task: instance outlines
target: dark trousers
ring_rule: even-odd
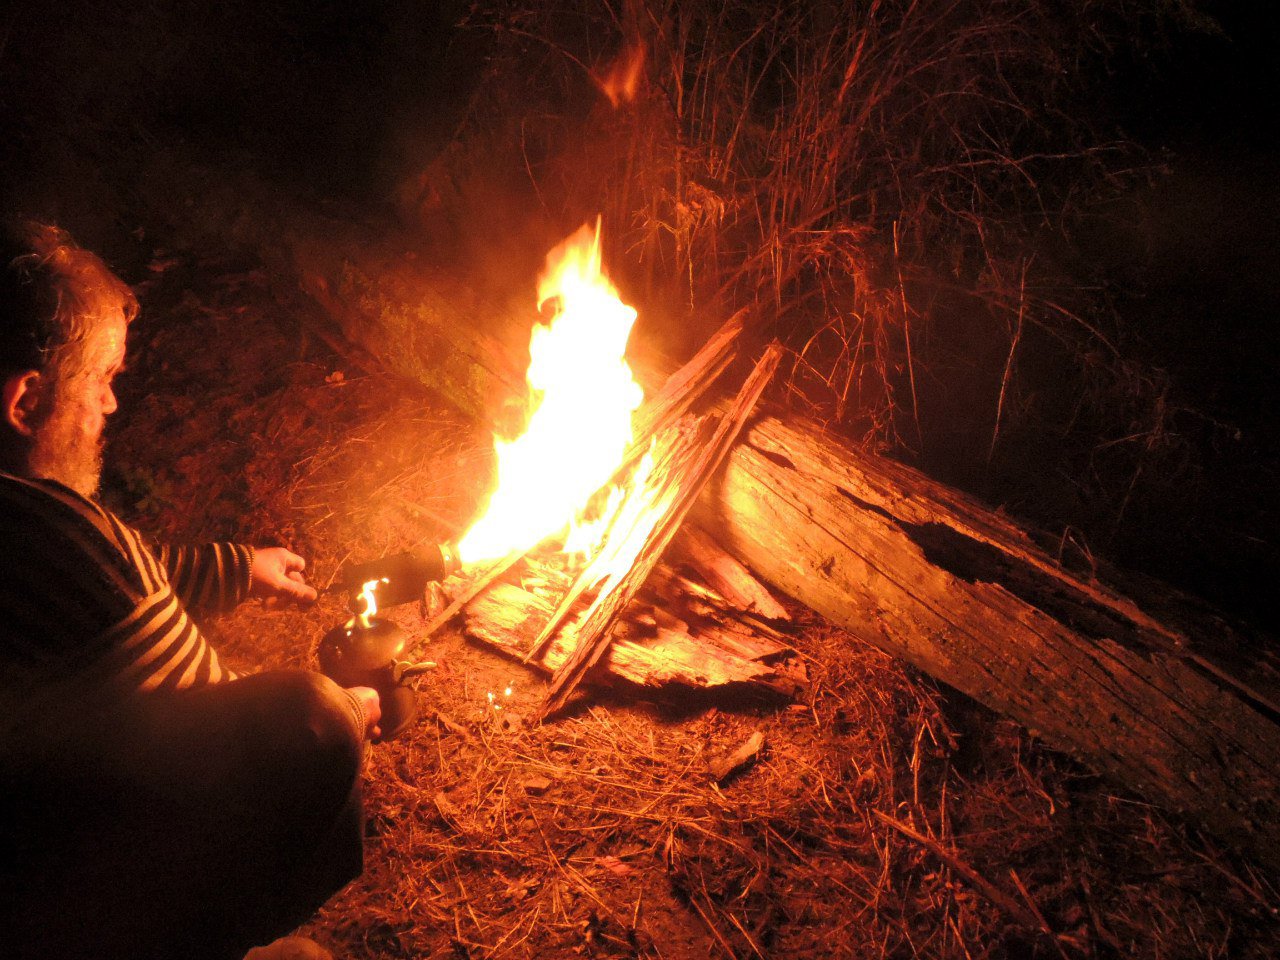
[[[362,820],[358,778],[364,749],[345,694],[325,676],[301,671],[279,671],[194,690],[138,696],[126,706],[95,710],[70,701],[62,713],[33,718],[36,728],[0,746],[0,954],[14,958],[122,960],[233,958],[296,927],[362,869]]]

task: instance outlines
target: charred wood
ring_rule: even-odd
[[[732,621],[705,621],[693,626],[641,615],[639,611],[618,623],[614,638],[599,667],[603,673],[653,690],[672,686],[713,691],[729,688],[752,688],[785,698],[794,697],[808,682],[802,663],[791,648]],[[464,614],[467,634],[512,656],[523,659],[530,639],[551,613],[553,597],[526,590],[517,584],[497,583],[471,603]],[[568,620],[567,629],[553,638],[542,657],[532,665],[550,674],[569,660],[574,648],[573,629],[585,615],[581,610]]]

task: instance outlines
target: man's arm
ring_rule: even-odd
[[[198,612],[224,612],[233,608],[250,595],[255,550],[248,546],[226,542],[193,546],[160,545],[155,554],[167,572],[170,586],[188,609]]]
[[[249,596],[290,599],[300,603],[308,603],[316,599],[316,592],[304,579],[305,560],[287,549],[278,547],[256,548],[234,543],[222,542],[195,546],[161,545],[155,552],[168,573],[171,586],[189,609],[199,612],[224,612],[233,608]]]
[[[60,690],[123,692],[196,686],[225,679],[229,675],[188,616],[157,561],[140,537],[99,505],[56,482],[0,476],[0,557],[4,557],[5,587],[0,592],[0,687],[22,703]]]

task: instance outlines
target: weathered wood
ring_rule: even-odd
[[[672,544],[672,553],[674,558],[689,565],[705,579],[709,586],[729,603],[772,620],[786,621],[792,619],[787,611],[749,571],[742,563],[726,552],[704,531],[692,523],[685,523]]]
[[[841,625],[1028,726],[1049,742],[1151,799],[1194,816],[1218,834],[1265,862],[1280,862],[1280,734],[1268,689],[1261,684],[1223,683],[1187,637],[1148,616],[1130,600],[1063,572],[1009,521],[899,465],[868,457],[812,428],[768,417],[755,425],[732,454],[723,476],[701,505],[703,522],[712,524],[727,547],[771,582]]]
[[[609,651],[599,667],[605,673],[654,690],[674,685],[703,690],[749,687],[790,698],[808,682],[802,662],[791,648],[732,621],[707,621],[688,631],[656,621],[648,625],[624,620],[619,624]],[[466,634],[517,658],[522,658],[531,635],[548,617],[553,605],[552,598],[523,590],[518,585],[498,583],[473,602],[465,613]],[[557,635],[534,667],[549,674],[568,660],[575,642],[568,634],[585,613],[570,619],[565,635]]]
[[[711,763],[710,768],[712,779],[719,783],[723,782],[731,775],[755,759],[765,745],[765,737],[763,732],[757,730],[745,741],[727,755]]]
[[[650,449],[658,435],[670,431],[695,402],[703,396],[734,358],[745,311],[740,311],[732,317],[674,374],[669,378],[657,394],[647,398],[633,419],[634,439],[609,484],[621,484],[639,459]],[[591,583],[585,570],[568,589],[524,658],[525,663],[540,657],[553,636],[557,633],[568,613]]]
[[[539,658],[552,638],[558,634],[568,614],[584,593],[606,578],[605,568],[614,562],[620,549],[625,550],[627,544],[620,542],[636,535],[635,520],[646,520],[645,516],[632,519],[632,524],[626,529],[615,529],[612,523],[607,533],[603,549],[581,570],[568,587],[524,658],[526,663]],[[692,461],[698,450],[690,440],[695,438],[702,421],[691,420],[684,425],[685,429],[670,429],[663,435],[659,459],[654,468],[654,476],[666,478],[659,489],[653,492],[652,496],[655,506],[675,494],[682,468]],[[618,577],[614,577],[605,587],[606,591],[616,585]],[[657,522],[657,514],[648,514],[649,523]]]
[[[747,310],[741,309],[728,319],[688,361],[666,379],[659,390],[646,400],[633,419],[635,438],[624,462],[632,462],[647,450],[651,439],[674,424],[702,398],[735,358]]]
[[[1185,812],[1244,852],[1280,867],[1280,681],[1274,651],[1239,651],[1229,630],[1205,618],[1190,633],[1161,612],[1164,600],[1141,602],[1064,571],[1012,521],[902,465],[865,454],[796,419],[766,418],[752,428],[703,502],[702,515],[726,549],[769,583],[843,626],[1044,735],[1045,740],[1162,805]],[[344,335],[394,369],[438,388],[465,410],[493,417],[495,404],[521,390],[532,309],[496,309],[478,302],[474,287],[435,274],[402,255],[419,243],[386,227],[360,228],[355,217],[323,214],[251,184],[201,183],[185,163],[174,176],[150,170],[158,217],[181,215],[179,235],[214,234],[218,243],[246,248],[269,264],[277,277],[302,287],[341,325]]]

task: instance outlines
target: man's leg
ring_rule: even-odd
[[[325,677],[300,671],[282,671],[194,690],[144,696],[127,709],[75,723],[38,747],[16,792],[16,874],[11,877],[15,930],[22,933],[16,957],[238,958],[249,946],[270,940],[300,923],[361,869],[361,823],[358,778],[364,744],[345,693]]]

